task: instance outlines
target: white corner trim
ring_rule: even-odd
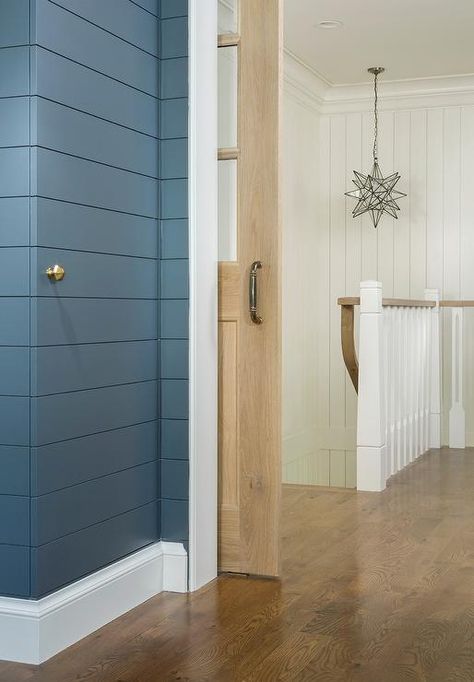
[[[217,268],[218,262],[217,239],[217,52],[216,45],[217,23],[217,3],[213,0],[189,0],[189,234],[190,286],[189,348],[189,590],[194,591],[215,578],[217,574],[217,329]]]
[[[40,664],[66,648],[164,590],[187,592],[187,555],[182,544],[158,542],[92,574],[38,601],[0,597],[0,659],[31,664]]]

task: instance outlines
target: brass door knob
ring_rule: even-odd
[[[65,271],[63,267],[58,264],[53,265],[55,266],[51,266],[46,269],[46,274],[50,281],[54,281],[58,282],[64,279]]]

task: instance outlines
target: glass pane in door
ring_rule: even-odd
[[[237,47],[223,47],[218,49],[218,144],[219,148],[237,147],[237,107],[238,85],[238,56]]]
[[[238,33],[238,24],[239,0],[218,0],[218,30],[219,34],[230,33]]]
[[[218,191],[219,200],[218,215],[218,257],[219,261],[237,261],[237,160],[224,160],[218,162],[218,180],[219,184]]]

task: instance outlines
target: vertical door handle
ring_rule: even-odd
[[[249,309],[251,321],[256,324],[262,324],[263,320],[257,313],[257,302],[258,298],[257,293],[257,271],[262,268],[262,262],[257,260],[253,262],[250,270],[249,291]]]

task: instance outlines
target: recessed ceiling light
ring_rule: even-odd
[[[342,22],[338,20],[323,20],[318,23],[317,26],[322,29],[329,30],[341,28],[343,26],[343,22]]]

